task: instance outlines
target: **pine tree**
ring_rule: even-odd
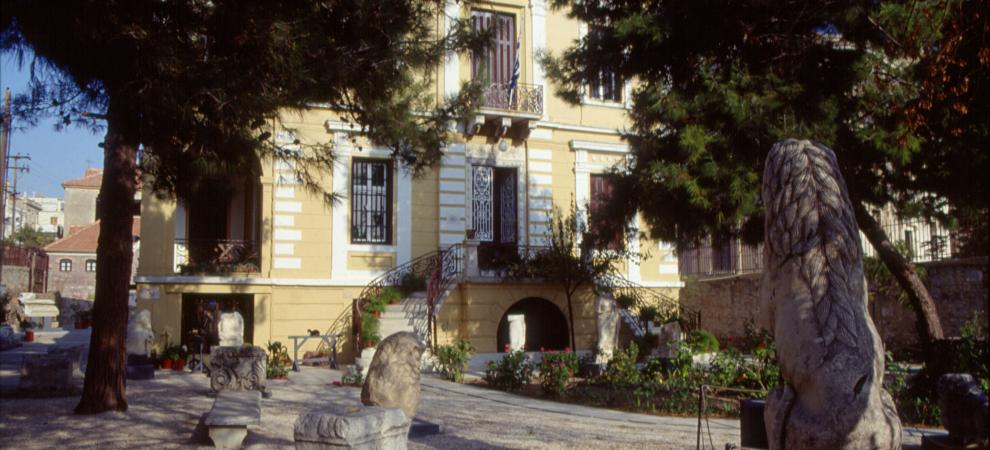
[[[890,203],[906,214],[951,221],[946,206],[954,217],[985,217],[988,195],[987,169],[988,121],[986,86],[990,64],[988,5],[986,1],[826,2],[740,0],[736,1],[554,1],[555,8],[569,7],[569,15],[586,23],[592,32],[558,56],[544,58],[550,78],[563,86],[557,91],[565,100],[579,101],[583,87],[605,70],[635,82],[630,142],[634,159],[616,189],[611,213],[624,219],[641,210],[654,238],[683,242],[714,234],[739,233],[752,242],[762,238],[762,218],[759,192],[763,161],[772,143],[790,137],[820,141],[836,151],[862,230],[906,292],[917,315],[919,334],[931,361],[930,342],[943,336],[932,299],[913,268],[897,251],[870,212]]]
[[[157,194],[186,196],[211,175],[255,172],[257,158],[275,155],[300,160],[301,177],[315,191],[317,174],[329,170],[333,154],[329,145],[313,145],[301,156],[282,151],[273,144],[272,132],[280,111],[305,109],[315,103],[338,107],[366,129],[370,140],[387,147],[414,172],[439,160],[450,121],[466,109],[473,89],[465,89],[459,98],[431,105],[424,83],[444,55],[478,40],[460,23],[450,35],[438,36],[435,25],[444,3],[424,0],[327,1],[287,0],[183,0],[69,1],[56,4],[26,0],[5,1],[0,16],[0,50],[29,56],[32,79],[29,91],[15,98],[16,114],[29,121],[53,114],[64,124],[106,128],[102,187],[94,323],[83,395],[76,409],[77,414],[126,409],[124,340],[126,335],[128,287],[132,256],[131,209],[119,206],[131,204],[141,176]]]

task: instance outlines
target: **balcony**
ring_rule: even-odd
[[[174,239],[174,260],[175,272],[185,275],[219,274],[236,273],[252,273],[260,271],[258,247],[256,241],[250,240],[218,239]]]
[[[493,136],[498,137],[504,136],[513,128],[517,129],[526,136],[530,128],[530,124],[543,117],[543,86],[518,83],[514,90],[510,83],[493,83],[483,90],[480,107],[472,123],[467,124],[468,134],[479,134],[483,126],[488,126]]]

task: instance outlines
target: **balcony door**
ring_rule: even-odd
[[[488,166],[474,166],[472,179],[473,209],[473,225],[476,239],[480,240],[479,261],[482,268],[491,269],[512,261],[517,257],[516,245],[518,240],[517,195],[517,170],[513,168],[500,168]]]
[[[472,11],[472,26],[475,30],[482,31],[494,30],[493,42],[487,51],[474,54],[472,58],[472,76],[474,80],[488,81],[492,84],[509,84],[512,78],[516,49],[516,38],[515,17],[509,14],[505,14],[488,11]]]

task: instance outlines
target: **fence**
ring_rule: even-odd
[[[2,266],[11,266],[24,267],[28,269],[28,277],[26,285],[22,287],[25,290],[38,293],[45,293],[47,286],[47,279],[49,263],[49,257],[45,251],[37,248],[29,248],[17,246],[6,242],[1,244],[3,247]],[[7,279],[3,281],[7,284]]]
[[[726,240],[683,246],[678,249],[679,274],[701,278],[725,276],[763,271],[763,244],[750,245],[742,243],[737,237]],[[952,234],[943,226],[935,222],[927,222],[920,219],[901,222],[885,223],[882,227],[890,240],[907,253],[913,263],[921,263],[952,258],[953,240]],[[876,251],[861,232],[864,257],[876,257]]]

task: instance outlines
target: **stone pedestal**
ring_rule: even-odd
[[[370,347],[362,350],[359,358],[356,358],[355,364],[360,371],[362,376],[362,380],[367,378],[368,372],[376,352],[376,347]]]
[[[215,447],[226,449],[239,449],[247,434],[249,425],[259,425],[261,414],[261,393],[252,391],[242,391],[238,392],[223,392],[218,395],[210,412],[203,423],[209,428],[209,435]]]
[[[70,353],[58,352],[40,355],[24,354],[20,382],[18,386],[18,391],[27,392],[62,393],[74,391],[73,374],[74,368],[78,367],[78,357]]]
[[[247,347],[243,346],[237,347],[215,346],[211,348],[210,363],[211,389],[216,392],[228,390],[250,390],[265,391],[266,375],[266,354],[262,348],[255,346]]]
[[[295,449],[340,449],[344,448],[373,450],[384,449],[407,449],[407,437],[410,429],[411,421],[399,408],[387,408],[375,406],[348,406],[334,405],[329,408],[312,410],[299,416],[294,427]]]
[[[136,380],[145,380],[154,378],[155,367],[153,362],[147,355],[141,355],[129,354],[127,357],[127,364],[126,368],[127,374],[127,379]]]

